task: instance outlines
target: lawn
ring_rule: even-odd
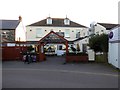
[[[96,55],[96,59],[95,62],[100,63],[105,63],[104,57],[103,54],[99,54],[101,55]]]

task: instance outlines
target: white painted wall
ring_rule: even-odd
[[[81,38],[82,37],[89,36],[88,30],[89,32],[89,30],[85,28],[83,28],[80,33]]]
[[[16,35],[15,33],[15,40],[18,41],[20,36],[20,40],[22,41],[26,41],[26,32],[25,34],[26,30],[25,25],[24,27],[22,20],[17,27],[15,31]]]
[[[118,28],[114,28],[114,29],[110,31],[113,32],[113,36],[110,40],[109,38],[109,49],[108,58],[108,62],[114,66],[120,69],[120,55],[119,57],[120,49],[120,30],[119,32],[120,26],[118,30]]]
[[[88,60],[91,61],[95,61],[95,52],[91,49],[86,51],[88,52]]]
[[[118,45],[118,66],[120,70],[120,42]]]
[[[75,42],[74,43],[76,47],[78,43],[79,44],[80,50],[80,52],[83,52],[83,44],[88,44],[89,42],[89,38],[86,38]]]
[[[43,37],[48,34],[51,30],[55,32],[59,32],[60,29],[62,31],[60,32],[65,32],[66,29],[69,29],[70,31],[70,37],[66,37],[64,38],[70,41],[77,39],[76,36],[77,30],[78,30],[82,31],[80,32],[81,36],[84,36],[85,36],[88,29],[86,28],[82,28],[68,27],[51,27],[45,26],[47,27],[43,26],[39,27],[41,26],[36,27],[38,26],[27,26],[26,28],[27,34],[26,38],[28,38],[25,40],[30,41],[38,41]],[[41,28],[43,32],[43,36],[38,38],[36,36],[36,30],[37,28]],[[81,32],[85,32],[85,35],[83,35],[83,33]],[[30,32],[30,30],[31,30],[31,31]],[[46,30],[46,31],[45,32],[45,30]]]
[[[95,26],[95,34],[99,34],[99,35],[107,32],[105,27],[104,27],[101,25],[97,24],[97,26]]]
[[[120,68],[120,66],[118,66],[119,63],[117,62],[120,62],[120,59],[117,57],[119,57],[118,52],[118,48],[120,48],[120,43],[109,43],[109,56],[108,54],[109,58],[108,56],[108,62],[116,67]]]
[[[89,31],[89,35],[93,33],[95,34],[99,34],[99,35],[104,33],[107,34],[111,31],[109,30],[108,30],[103,26],[97,23],[93,25],[91,25],[90,30],[92,31]]]

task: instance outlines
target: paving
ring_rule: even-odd
[[[2,78],[3,80],[2,84],[3,88],[118,88],[118,73],[115,69],[108,65],[103,63],[94,63],[89,62],[85,63],[70,63],[64,64],[65,60],[65,57],[47,57],[47,60],[43,62],[32,63],[28,64],[21,61],[7,61],[3,62],[2,66],[3,68],[2,73],[3,77]]]

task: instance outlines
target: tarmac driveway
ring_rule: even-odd
[[[90,63],[78,63],[71,64],[73,63],[63,64],[66,58],[62,57],[49,57],[48,56],[47,61],[34,63],[26,64],[20,61],[7,61],[3,62],[3,83],[3,88],[118,88],[118,72],[114,69],[108,65],[104,64]]]

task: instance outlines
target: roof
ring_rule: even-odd
[[[51,25],[46,23],[47,20],[45,19],[42,20],[37,22],[27,26],[51,26],[64,27],[79,27],[88,28],[86,26],[79,24],[70,20],[70,25],[65,25],[64,23],[64,19],[62,18],[52,18],[52,24]]]
[[[117,28],[120,28],[120,24],[117,24],[119,25],[111,29],[112,30]],[[120,29],[119,29],[119,30],[120,30]]]
[[[120,24],[116,24],[106,23],[96,23],[102,25],[103,26],[108,30],[109,30],[119,25]]]
[[[41,39],[40,40],[39,42],[50,43],[63,43],[68,42],[66,39],[53,31],[52,31],[49,33]]]
[[[68,41],[68,44],[74,44],[74,41]]]
[[[0,20],[0,23],[3,25],[0,25],[0,29],[5,30],[15,30],[18,25],[20,22],[19,20]]]
[[[84,39],[90,37],[88,36],[84,36],[86,37],[81,37],[75,40],[72,41],[74,42]]]

